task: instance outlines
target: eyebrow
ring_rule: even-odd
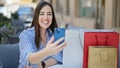
[[[47,13],[51,13],[53,12],[49,12]]]
[[[42,11],[41,11],[40,13],[46,13]],[[53,13],[51,12],[46,12],[49,13]]]

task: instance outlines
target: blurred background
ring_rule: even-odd
[[[119,0],[44,0],[50,2],[53,6],[54,10],[55,11],[57,20],[59,27],[72,28],[78,28],[95,29],[114,29],[118,32],[120,32],[120,4],[120,0]],[[21,32],[22,31],[27,28],[30,27],[32,19],[33,19],[34,11],[35,8],[38,2],[39,3],[41,1],[45,1],[43,0],[0,0],[0,43],[3,44],[14,44],[19,42],[18,37]]]

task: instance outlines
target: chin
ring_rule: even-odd
[[[45,27],[46,26],[42,27],[42,28],[46,29],[50,27],[49,26]]]
[[[46,29],[50,27],[50,25],[41,25],[41,29],[42,28]]]

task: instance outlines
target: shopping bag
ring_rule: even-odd
[[[63,53],[63,65],[62,63],[63,67],[64,68],[82,68],[83,67],[83,63],[82,65],[83,61],[82,58],[83,60],[83,49],[82,49],[80,41],[81,41],[79,38],[79,34],[80,34],[78,30],[74,29],[67,29],[65,35],[65,41],[67,42],[67,46],[64,48]]]
[[[112,46],[116,48],[117,48],[117,55],[118,53],[118,46],[119,38],[119,34],[116,32],[85,32],[84,37],[84,47],[83,60],[83,68],[88,68],[88,47],[91,46],[104,45],[108,46]],[[97,38],[99,43],[96,42],[96,36]],[[107,43],[107,44],[104,43],[108,42]],[[107,42],[106,40],[107,37]]]
[[[116,48],[109,46],[89,46],[88,59],[88,68],[117,68],[117,48]]]

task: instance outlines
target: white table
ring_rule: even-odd
[[[60,65],[59,64],[52,66],[46,68],[63,68],[63,65]]]

